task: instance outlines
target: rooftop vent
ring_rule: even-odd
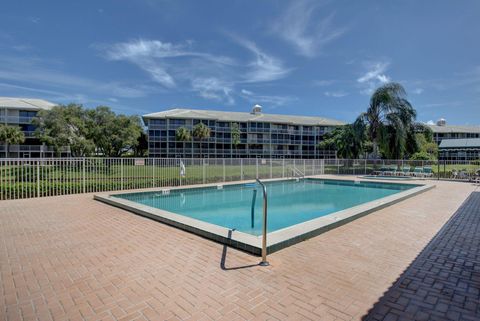
[[[262,112],[262,106],[261,106],[257,104],[253,106],[252,110],[252,114],[261,114]]]
[[[446,126],[446,120],[444,118],[440,118],[437,122],[437,126]]]

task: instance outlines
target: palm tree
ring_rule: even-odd
[[[236,151],[236,155],[238,156],[238,146],[241,142],[241,138],[240,137],[241,135],[238,123],[232,123],[231,126],[231,140],[232,144]]]
[[[8,157],[9,149],[9,145],[14,145],[23,143],[25,140],[25,136],[23,132],[21,131],[20,127],[14,126],[0,125],[0,141],[3,142],[6,147],[5,149],[6,157]]]
[[[388,83],[376,89],[370,100],[370,104],[366,112],[359,117],[366,123],[368,130],[368,135],[373,144],[373,152],[375,156],[379,155],[380,146],[385,157],[399,158],[404,155],[406,148],[406,143],[413,130],[416,116],[416,112],[407,99],[405,90],[399,83]]]
[[[209,138],[211,134],[211,130],[209,127],[202,123],[198,123],[200,124],[195,125],[193,129],[193,134],[194,138],[200,141],[200,155],[201,159],[203,157],[202,150],[202,141],[205,139]]]
[[[176,138],[176,140],[179,141],[183,142],[183,155],[185,158],[185,143],[186,141],[190,141],[192,137],[191,134],[191,133],[187,128],[183,127],[178,127],[175,134]]]

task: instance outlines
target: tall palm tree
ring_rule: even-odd
[[[195,125],[193,129],[193,134],[194,138],[200,141],[200,157],[203,158],[202,149],[202,141],[205,139],[209,138],[211,134],[211,130],[209,127],[202,123],[198,123],[200,124]]]
[[[176,138],[176,140],[179,141],[183,142],[183,155],[185,158],[185,143],[186,141],[190,141],[192,137],[190,130],[184,127],[178,127],[175,134]]]
[[[399,83],[388,83],[376,89],[371,98],[369,106],[366,112],[359,116],[367,125],[368,131],[368,135],[373,144],[373,152],[377,157],[381,146],[384,156],[398,158],[402,157],[406,149],[406,142],[413,129],[416,116],[416,112],[406,97],[405,89]]]
[[[14,145],[23,143],[25,140],[25,136],[24,134],[18,126],[14,126],[0,125],[0,141],[3,142],[6,147],[5,149],[6,157],[8,157],[9,149],[9,145]]]

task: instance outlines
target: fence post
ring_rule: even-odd
[[[123,167],[124,160],[125,159],[121,158],[120,168],[121,170],[121,190],[125,189],[124,188],[124,174],[123,169],[124,165]]]
[[[273,175],[272,168],[273,170],[272,165],[273,167],[272,163],[272,161],[273,163],[272,158],[270,158],[270,179],[274,178],[273,177]]]
[[[87,158],[83,157],[82,170],[82,190],[84,194],[86,191],[86,184],[85,169],[85,165],[86,159]]]
[[[40,197],[40,160],[38,160],[36,161],[37,165],[36,168],[37,184],[37,197]]]
[[[285,158],[282,158],[282,178],[285,178]]]
[[[259,173],[258,168],[259,170],[258,165],[258,158],[256,158],[256,176],[257,180],[259,177]]]
[[[241,158],[240,161],[240,178],[243,182],[244,177],[243,172],[243,158]]]
[[[306,161],[304,158],[303,163],[303,174],[305,177],[306,173]]]
[[[155,168],[156,170],[155,165],[155,158],[152,158],[152,186],[154,189],[155,185]],[[180,182],[181,180],[181,175],[180,177]]]
[[[365,159],[364,162],[364,175],[367,175],[367,159]]]
[[[437,180],[440,180],[440,162],[441,161],[437,160]]]
[[[223,167],[223,182],[227,181],[226,180],[226,173],[225,162],[225,158],[222,159]]]
[[[444,173],[443,177],[446,179],[447,178],[446,175],[447,177],[446,172],[446,160],[444,160]]]
[[[205,159],[202,158],[202,170],[203,184],[207,183],[206,182],[206,168]]]

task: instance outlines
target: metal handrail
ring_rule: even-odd
[[[305,173],[304,173],[296,167],[294,166],[291,167],[294,179],[298,174],[298,177],[305,178]]]
[[[262,260],[259,264],[259,265],[264,266],[268,266],[269,264],[267,260],[267,206],[268,208],[267,199],[267,190],[265,185],[257,178],[256,181],[262,186],[263,194],[263,220],[262,241]]]

